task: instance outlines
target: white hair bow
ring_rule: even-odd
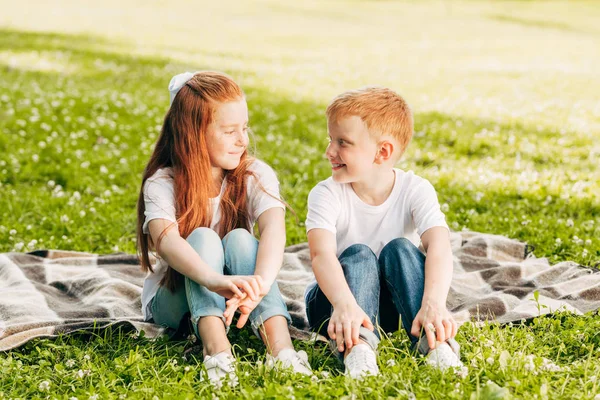
[[[170,105],[172,104],[175,97],[179,91],[195,74],[191,72],[185,72],[180,74],[173,76],[169,84],[168,89],[170,93]]]

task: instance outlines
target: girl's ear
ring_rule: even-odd
[[[381,164],[390,160],[393,154],[394,148],[394,144],[389,141],[385,140],[381,142],[380,141],[378,151],[375,157],[375,163],[377,164]]]

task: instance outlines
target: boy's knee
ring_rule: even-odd
[[[342,267],[346,276],[356,273],[363,275],[370,272],[377,273],[377,258],[376,256],[369,246],[362,244],[354,244],[343,251],[339,258]]]
[[[412,254],[415,250],[419,251],[413,243],[408,239],[403,237],[401,238],[397,238],[392,240],[385,245],[381,252],[380,257],[387,255],[389,253],[399,254],[401,255],[408,254]]]

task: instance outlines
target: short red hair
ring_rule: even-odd
[[[376,139],[383,135],[389,135],[396,139],[401,147],[398,157],[405,151],[413,135],[414,123],[410,108],[404,99],[398,94],[390,89],[382,87],[366,87],[345,92],[337,96],[326,109],[327,120],[336,122],[345,117],[358,116],[365,123],[371,135]]]

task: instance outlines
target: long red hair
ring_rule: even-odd
[[[172,226],[162,232],[156,243],[152,243],[150,235],[142,233],[142,229],[145,219],[145,208],[143,190],[145,182],[161,168],[171,167],[173,173],[173,177],[177,223],[181,237],[186,238],[198,227],[209,227],[212,219],[212,211],[210,203],[210,195],[213,184],[210,159],[208,155],[206,133],[219,104],[244,98],[243,90],[227,75],[217,72],[198,72],[180,90],[175,97],[170,108],[165,117],[161,132],[151,157],[144,171],[137,207],[138,214],[137,231],[138,254],[143,271],[153,271],[150,261],[149,251],[158,249],[161,239]],[[220,204],[219,235],[222,237],[231,230],[238,228],[251,229],[247,208],[246,189],[247,181],[246,177],[254,174],[248,169],[254,160],[244,151],[237,169],[224,171],[224,178],[227,182]],[[173,291],[180,282],[181,275],[170,266],[160,283]]]

